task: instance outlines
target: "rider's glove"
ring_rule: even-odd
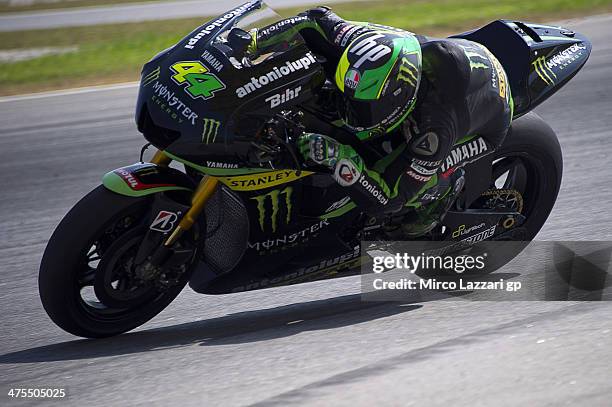
[[[358,179],[363,169],[363,162],[361,158],[351,146],[341,144],[332,138],[323,135],[311,133],[306,133],[300,137],[298,144],[300,152],[306,160],[329,168],[333,170],[333,177],[341,186],[348,186],[354,184]]]

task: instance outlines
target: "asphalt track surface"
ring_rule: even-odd
[[[216,15],[223,13],[248,0],[194,0],[178,1],[167,1],[106,6],[97,6],[48,11],[6,13],[0,16],[0,31],[10,31],[29,30],[92,25],[174,19]],[[279,9],[291,7],[301,7],[316,4],[315,0],[265,0],[271,7]],[[338,3],[349,0],[328,0],[326,4]]]
[[[48,236],[72,204],[99,183],[103,172],[136,161],[142,141],[132,122],[135,88],[127,88],[39,98],[7,99],[0,103],[0,172],[3,186],[0,196],[0,298],[2,314],[0,318],[0,405],[36,404],[27,400],[8,400],[6,393],[10,387],[65,387],[69,393],[66,404],[83,406],[160,405],[364,405],[552,405],[609,406],[612,392],[612,305],[608,302],[506,302],[433,299],[410,303],[361,303],[358,277],[218,297],[198,295],[187,289],[163,313],[134,332],[106,340],[82,340],[65,333],[51,323],[39,303],[36,280],[39,264]],[[611,17],[602,17],[569,24],[591,37],[595,49],[586,67],[575,79],[537,111],[557,130],[565,156],[565,173],[560,196],[539,240],[611,240],[612,195],[609,166],[612,155],[612,80]]]

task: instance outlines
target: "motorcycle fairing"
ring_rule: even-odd
[[[194,182],[185,174],[173,168],[165,167],[150,163],[137,163],[132,165],[119,168],[109,172],[103,176],[103,185],[109,190],[121,195],[134,197],[138,197],[155,194],[161,192],[177,190],[184,191],[192,191],[196,188]]]
[[[582,34],[560,27],[506,20],[497,20],[479,29],[452,36],[451,38],[462,38],[482,44],[493,53],[503,66],[509,78],[514,104],[514,119],[532,110],[551,96],[567,83],[585,64],[592,49],[590,41]]]
[[[234,175],[236,171],[220,171],[226,169],[255,167],[248,160],[248,152],[260,128],[270,117],[270,113],[290,108],[311,99],[323,85],[325,78],[324,69],[307,47],[299,34],[254,60],[232,48],[227,38],[232,28],[269,11],[261,1],[251,1],[224,14],[196,29],[173,47],[161,53],[143,67],[136,112],[138,128],[151,143],[175,159],[202,172],[217,176]]]

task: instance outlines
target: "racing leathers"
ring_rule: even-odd
[[[483,45],[462,39],[432,39],[416,35],[421,47],[422,57],[422,70],[417,99],[410,116],[392,131],[377,138],[388,141],[384,157],[376,162],[365,162],[351,146],[341,144],[326,135],[306,134],[300,144],[302,153],[317,164],[331,167],[336,181],[347,188],[348,194],[356,203],[365,207],[370,214],[395,212],[414,200],[442,175],[440,168],[448,170],[444,164],[455,143],[474,135],[482,136],[491,150],[501,145],[510,126],[513,107],[507,75],[498,60]],[[381,29],[415,35],[398,29],[373,24],[345,21],[324,6],[271,25],[256,32],[250,51],[258,52],[273,44],[290,40],[298,31],[314,53],[323,56],[327,62],[324,66],[328,76],[350,44],[362,35]]]

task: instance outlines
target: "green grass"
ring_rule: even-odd
[[[415,31],[443,31],[462,30],[478,24],[486,23],[499,18],[514,19],[531,19],[538,22],[546,21],[575,16],[595,14],[612,10],[612,0],[606,0],[448,0],[422,1],[390,1],[386,0],[380,3],[373,2],[359,6],[344,4],[338,4],[333,8],[338,14],[354,20],[381,22],[388,25]]]
[[[141,66],[159,51],[175,43],[203,22],[205,18],[194,19],[58,29],[12,33],[0,33],[0,50],[53,46],[78,46],[79,50],[75,53],[48,56],[15,63],[0,63],[0,95],[20,93],[115,82],[138,80]],[[379,2],[348,4],[338,4],[333,9],[346,19],[376,22],[403,28],[426,34],[440,34],[454,32],[474,27],[498,18],[524,19],[538,22],[598,13],[612,10],[612,0],[499,0],[495,2],[480,0],[398,1],[384,0]],[[284,15],[297,12],[299,10],[287,10]]]
[[[10,5],[7,3],[0,4],[0,13],[23,12],[30,11],[53,10],[78,7],[101,6],[143,2],[159,1],[161,0],[75,0],[71,1],[63,0],[64,1],[48,2],[38,2],[30,4],[22,4]]]

